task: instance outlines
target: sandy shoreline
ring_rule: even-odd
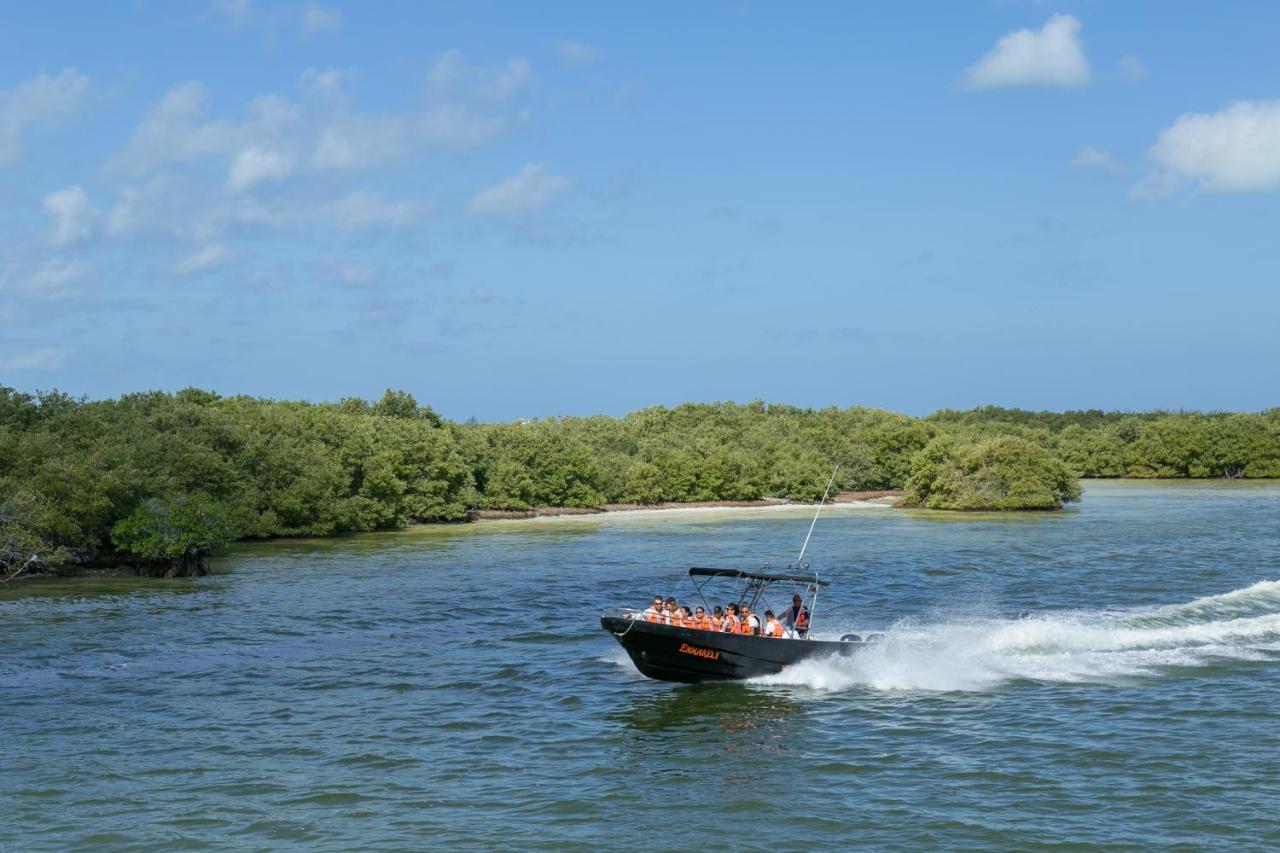
[[[471,510],[468,519],[473,522],[482,522],[580,517],[584,516],[623,515],[630,517],[657,515],[682,515],[712,513],[756,512],[815,508],[818,504],[782,499],[762,499],[749,501],[722,501],[670,502],[659,504],[607,504],[596,507],[539,507],[526,510]],[[828,500],[827,507],[879,508],[894,506],[903,495],[900,491],[841,492]]]

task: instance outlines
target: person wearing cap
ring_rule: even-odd
[[[796,636],[802,637],[806,635],[809,627],[809,614],[803,603],[802,597],[798,593],[793,595],[791,606],[784,612],[782,620],[785,627],[793,631]]]
[[[715,606],[711,615],[709,622],[709,630],[716,632],[720,632],[724,630],[725,617],[723,608],[720,606]]]

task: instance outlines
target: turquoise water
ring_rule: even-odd
[[[882,509],[836,509],[820,521],[808,555],[835,585],[819,605],[817,631],[885,630],[885,642],[847,661],[807,663],[760,683],[676,687],[639,678],[595,620],[600,609],[672,592],[683,566],[789,561],[804,537],[808,516],[794,511],[566,519],[437,528],[340,540],[247,545],[219,562],[217,577],[177,583],[43,583],[5,590],[0,601],[0,849],[301,848],[391,850],[451,844],[500,848],[668,847],[676,843],[708,848],[1134,847],[1275,847],[1280,834],[1280,484],[1092,484],[1081,507],[1059,514],[955,516]]]

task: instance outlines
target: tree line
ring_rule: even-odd
[[[1074,477],[1280,477],[1280,408],[1257,414],[1034,412],[993,408],[938,412],[923,419],[867,408],[811,409],[759,402],[698,404],[648,408],[620,417],[555,418],[518,423],[482,424],[450,422],[402,391],[389,391],[376,401],[353,399],[318,404],[220,396],[200,389],[132,394],[95,402],[54,391],[31,394],[0,387],[0,571],[39,553],[46,565],[118,558],[182,573],[193,569],[199,556],[237,539],[327,535],[401,527],[412,522],[465,520],[472,509],[779,498],[817,500],[835,464],[840,466],[835,486],[843,490],[907,489],[916,504],[948,508],[1048,508],[1079,497]]]

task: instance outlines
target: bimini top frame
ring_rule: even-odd
[[[716,568],[694,567],[689,569],[688,574],[692,577],[726,577],[743,578],[763,581],[767,583],[780,582],[796,582],[808,584],[816,584],[823,587],[831,585],[826,581],[819,580],[816,574],[798,575],[793,575],[759,572],[753,572],[731,568]]]
[[[709,612],[712,608],[702,591],[706,581],[699,583],[698,578],[708,578],[724,577],[734,579],[735,591],[738,587],[738,583],[742,582],[741,590],[736,599],[738,606],[745,605],[756,611],[766,588],[775,583],[803,583],[809,596],[808,609],[811,626],[805,636],[811,633],[819,589],[831,585],[826,581],[820,580],[816,573],[804,574],[783,574],[768,572],[755,572],[730,568],[691,567],[688,572],[692,584]],[[807,563],[788,568],[808,568]]]

